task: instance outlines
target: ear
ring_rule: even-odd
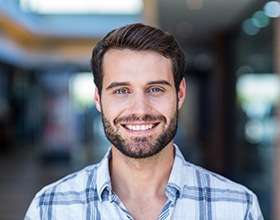
[[[95,86],[94,99],[96,105],[96,109],[100,112],[101,112],[101,102],[98,88]]]
[[[183,78],[180,83],[178,91],[178,108],[179,110],[182,106],[184,102],[186,94],[186,83],[185,78]]]

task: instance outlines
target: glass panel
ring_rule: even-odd
[[[42,14],[54,14],[52,13],[61,14],[88,14],[92,13],[113,14],[140,14],[143,8],[143,0],[123,0],[119,1],[113,0],[81,0],[77,1],[77,0],[45,0],[20,0],[20,6],[23,10],[37,13]]]

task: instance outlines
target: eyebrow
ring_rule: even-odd
[[[106,90],[109,90],[117,87],[124,86],[128,86],[131,84],[128,82],[112,82],[107,88],[106,86]],[[149,85],[166,85],[171,87],[172,86],[168,81],[164,80],[158,80],[156,81],[151,81],[146,84]]]
[[[168,81],[164,80],[157,80],[159,81],[154,81],[148,82],[148,85],[156,85],[154,84],[166,85],[171,87],[172,86]]]
[[[106,86],[106,90],[108,90],[118,87],[122,86],[126,86],[131,85],[127,82],[112,82],[107,88]]]

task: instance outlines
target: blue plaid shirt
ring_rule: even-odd
[[[226,220],[259,220],[263,219],[257,198],[253,193],[243,186],[235,183],[221,176],[208,171],[202,168],[185,161],[183,156],[177,146],[175,146],[175,159],[170,177],[165,192],[168,199],[158,219],[163,220],[175,219],[174,220],[188,219],[213,220],[211,219]],[[47,220],[64,219],[71,220],[84,219],[89,220],[106,219],[111,220],[116,219],[118,220],[133,219],[119,198],[112,190],[109,172],[109,162],[111,155],[110,149],[107,154],[99,164],[89,166],[58,181],[45,187],[37,193],[31,204],[25,216],[25,220],[36,220],[40,219]],[[150,204],[147,200],[147,206]]]

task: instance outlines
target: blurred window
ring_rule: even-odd
[[[113,0],[57,0],[20,0],[20,6],[23,10],[40,14],[93,14],[91,13],[98,14],[141,14],[143,7],[143,0],[123,0],[119,1]]]
[[[78,73],[72,76],[70,82],[70,89],[71,99],[76,110],[81,111],[83,111],[90,107],[94,106],[94,91],[95,89],[93,81],[93,77],[91,73],[89,72],[84,72],[82,73]]]

